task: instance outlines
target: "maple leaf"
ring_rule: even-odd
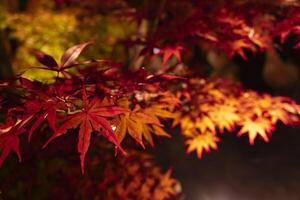
[[[276,124],[279,121],[286,125],[290,124],[294,124],[295,122],[299,121],[299,118],[297,118],[297,113],[296,111],[299,106],[294,102],[287,98],[279,97],[273,97],[272,102],[271,100],[271,105],[267,110],[266,108],[266,113],[270,119],[272,124]]]
[[[92,42],[86,42],[74,46],[66,50],[62,57],[61,58],[61,63],[59,67],[59,68],[64,69],[72,67],[77,64],[75,62],[75,61],[86,47],[92,44]]]
[[[172,56],[175,56],[180,63],[181,61],[181,54],[180,52],[185,49],[180,45],[177,45],[173,46],[169,46],[162,49],[161,48],[160,54],[164,55],[163,56],[163,65],[167,65],[166,64]]]
[[[169,106],[168,104],[159,104],[159,102],[156,104],[154,104],[149,107],[145,108],[144,111],[146,113],[150,115],[152,112],[152,115],[155,115],[162,118],[167,118],[171,119],[174,118],[174,114],[168,110],[166,110],[170,107]],[[171,106],[173,106],[172,104]]]
[[[0,168],[7,157],[11,151],[13,151],[17,154],[19,162],[21,162],[21,156],[19,148],[19,145],[20,141],[18,135],[25,132],[25,130],[23,127],[24,123],[21,120],[15,121],[11,119],[8,119],[6,123],[0,125],[0,147],[1,151],[0,162]]]
[[[19,137],[12,133],[8,133],[10,134],[6,134],[0,135],[0,148],[2,152],[1,151],[0,162],[0,167],[1,167],[4,161],[8,155],[9,155],[10,151],[14,151],[17,154],[19,162],[21,162],[21,156],[19,148],[19,144],[20,142]]]
[[[192,136],[194,132],[194,131],[196,128],[195,123],[191,120],[189,116],[185,116],[183,117],[179,112],[176,116],[176,117],[172,125],[173,127],[177,125],[178,124],[180,124],[181,129],[184,135],[187,136]]]
[[[157,200],[163,200],[168,199],[173,196],[174,196],[179,192],[175,189],[174,189],[177,184],[178,186],[178,184],[177,180],[171,177],[172,171],[170,168],[168,171],[163,174],[159,176],[159,183],[157,187],[155,189],[153,193],[153,198]]]
[[[208,114],[213,121],[216,127],[218,127],[218,128],[220,132],[224,132],[225,129],[229,131],[231,131],[234,127],[234,126],[240,119],[240,117],[237,112],[237,108],[233,106],[224,104],[225,105],[216,105],[211,107],[213,107],[212,109]]]
[[[268,136],[273,129],[273,127],[270,121],[270,120],[264,118],[260,118],[255,120],[247,119],[243,120],[240,125],[242,126],[242,127],[238,133],[238,136],[244,135],[244,134],[248,133],[249,138],[249,142],[252,146],[254,143],[254,141],[257,136],[259,136],[266,142],[270,141],[269,140]]]
[[[245,125],[244,129],[239,132],[239,136],[249,131],[249,138],[250,144],[253,144],[256,136],[259,135],[263,138],[264,141],[268,142],[268,133],[269,135],[278,121],[281,121],[285,124],[293,124],[299,120],[295,111],[297,108],[297,104],[287,98],[279,97],[273,97],[267,94],[259,94],[255,92],[244,92],[240,99],[240,107],[239,111],[242,119],[239,123],[242,127]]]
[[[40,111],[32,114],[32,116],[35,116],[35,120],[30,129],[28,133],[28,141],[30,141],[33,133],[43,122],[46,118],[50,128],[54,131],[56,131],[56,113],[58,106],[60,102],[57,101],[52,99],[48,99],[48,100],[43,103],[42,103]]]
[[[56,129],[56,112],[59,106],[65,104],[59,101],[57,97],[52,97],[52,92],[40,86],[43,86],[35,83],[37,82],[33,82],[24,78],[19,78],[20,83],[22,88],[29,90],[29,95],[33,95],[34,98],[26,100],[23,105],[19,107],[16,114],[19,122],[22,121],[24,127],[31,123],[31,127],[28,130],[28,141],[30,141],[33,133],[36,129],[40,127],[40,126],[46,118],[50,127],[54,132]]]
[[[82,173],[84,173],[84,164],[85,156],[89,148],[91,135],[93,131],[99,132],[101,134],[107,139],[118,147],[122,151],[123,151],[113,130],[110,123],[105,117],[113,117],[129,111],[127,109],[115,106],[102,106],[101,103],[102,103],[98,98],[94,98],[90,103],[84,98],[84,109],[80,112],[66,117],[64,121],[61,125],[55,132],[53,136],[45,143],[44,147],[46,147],[51,141],[60,136],[66,134],[68,129],[73,129],[79,127],[78,145],[77,147],[79,155],[80,153],[81,165]]]
[[[46,67],[50,69],[56,69],[54,68],[58,69],[59,67],[57,63],[53,57],[43,52],[36,49],[34,49],[33,52],[34,55],[39,62]]]
[[[143,137],[152,146],[154,145],[152,137],[151,132],[158,136],[170,137],[170,135],[164,131],[161,127],[162,125],[159,120],[157,116],[162,116],[166,117],[167,114],[169,114],[168,111],[164,112],[163,110],[158,110],[157,108],[153,108],[153,112],[151,108],[146,109],[136,109],[129,113],[122,114],[119,119],[115,121],[116,130],[115,131],[117,135],[120,142],[124,139],[127,131],[129,135],[135,139],[143,148],[144,146],[143,141]]]
[[[211,118],[207,116],[203,115],[203,116],[196,118],[198,119],[193,120],[188,117],[184,118],[180,123],[181,123],[181,129],[184,136],[192,136],[194,132],[196,132],[198,129],[201,133],[204,132],[209,131],[213,133],[217,132],[216,131],[216,126]],[[179,118],[181,118],[180,116]]]
[[[244,49],[248,49],[252,51],[253,52],[257,51],[256,50],[256,48],[254,44],[249,41],[241,39],[239,40],[235,40],[237,41],[232,42],[229,48],[231,52],[230,51],[229,56],[232,57],[235,53],[239,55],[245,60],[247,60],[247,56],[245,54]]]
[[[212,149],[216,150],[217,148],[217,142],[221,141],[220,140],[216,135],[209,132],[204,132],[206,133],[196,134],[195,136],[191,137],[186,140],[185,144],[188,145],[187,152],[187,153],[191,153],[192,151],[196,151],[198,159],[199,157],[199,160],[202,156],[204,151],[209,152],[210,152],[210,149]]]
[[[37,50],[33,50],[33,53],[36,58],[44,67],[33,67],[38,69],[42,69],[59,72],[63,73],[66,77],[69,77],[69,73],[65,70],[72,67],[79,65],[80,64],[75,61],[86,47],[92,44],[92,42],[86,42],[74,46],[66,50],[64,54],[62,55],[60,64],[57,63],[53,57],[41,51]]]
[[[142,108],[137,104],[134,109],[130,112],[121,115],[116,119],[112,122],[115,126],[115,131],[117,135],[120,142],[123,140],[127,133],[137,142],[144,148],[143,138],[152,146],[154,145],[153,140],[151,133],[152,133],[158,136],[169,137],[171,136],[162,129],[163,125],[160,123],[160,119],[174,118],[174,114],[167,109],[174,106],[161,102],[167,99],[163,98],[160,103],[159,101],[153,104],[146,107],[147,108]],[[118,101],[118,104],[124,107],[129,108],[130,103],[127,99],[123,98]]]

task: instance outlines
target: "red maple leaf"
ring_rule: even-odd
[[[8,133],[0,136],[0,148],[2,151],[0,158],[0,167],[1,167],[4,161],[8,155],[9,155],[10,151],[14,151],[17,154],[19,162],[21,162],[21,156],[19,148],[19,144],[20,142],[18,136],[12,133]]]
[[[33,50],[33,53],[36,58],[43,66],[44,67],[33,67],[35,68],[42,69],[59,72],[63,73],[66,77],[69,77],[69,73],[65,70],[72,67],[79,65],[81,63],[76,62],[76,60],[80,55],[86,47],[92,44],[91,42],[85,42],[87,43],[82,43],[74,46],[66,50],[62,57],[61,58],[61,62],[62,63],[58,64],[53,57],[41,51],[37,50]]]
[[[6,123],[0,125],[0,147],[1,151],[0,160],[0,168],[7,157],[11,151],[13,151],[17,154],[19,162],[21,162],[21,156],[19,148],[19,145],[20,141],[18,135],[25,132],[25,128],[22,128],[23,124],[21,120],[17,121],[11,120],[13,119],[8,119]]]
[[[127,109],[115,106],[103,106],[102,101],[98,98],[94,98],[90,103],[88,100],[84,91],[83,100],[84,108],[81,110],[83,111],[67,116],[61,126],[57,129],[50,139],[45,143],[44,147],[46,147],[51,141],[60,136],[66,134],[68,129],[74,129],[79,126],[78,146],[77,147],[80,156],[82,173],[84,173],[84,160],[90,144],[91,132],[95,131],[103,135],[107,139],[111,142],[116,145],[117,148],[123,151],[122,147],[121,147],[108,119],[105,118],[109,117],[113,117],[120,114],[124,113],[129,111]]]
[[[163,50],[162,48],[160,54],[164,55],[163,56],[163,65],[164,65],[168,62],[171,57],[172,59],[172,56],[175,56],[177,58],[178,62],[181,62],[181,51],[185,49],[180,45],[173,45],[175,46],[171,46],[165,47]]]
[[[59,102],[55,101],[50,101],[53,99],[50,99],[42,105],[43,110],[38,113],[36,113],[32,114],[36,116],[36,120],[35,121],[31,127],[28,133],[28,141],[30,141],[33,133],[43,122],[46,118],[50,127],[53,131],[56,131],[56,112]]]

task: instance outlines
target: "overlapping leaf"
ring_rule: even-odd
[[[82,111],[72,115],[69,115],[55,132],[53,136],[46,142],[45,146],[49,144],[51,141],[60,136],[66,134],[69,129],[76,129],[79,125],[78,147],[77,145],[78,153],[80,154],[82,173],[84,173],[84,164],[85,156],[89,148],[91,135],[93,131],[99,132],[101,134],[108,140],[117,146],[121,151],[122,149],[112,128],[110,123],[106,117],[113,117],[120,114],[128,112],[128,110],[120,107],[114,106],[102,106],[101,102],[98,98],[94,98],[91,102],[85,102],[85,106]]]
[[[217,133],[231,132],[239,128],[238,136],[248,135],[250,144],[253,145],[256,138],[259,137],[268,142],[272,132],[279,121],[287,125],[292,125],[300,122],[299,115],[299,106],[295,102],[288,98],[282,97],[273,97],[267,94],[260,94],[253,91],[240,89],[236,90],[231,87],[226,87],[227,83],[222,84],[218,81],[192,80],[191,78],[189,87],[180,92],[181,98],[186,98],[181,111],[176,114],[174,125],[180,124],[181,131],[186,140],[188,152],[197,151],[198,157],[201,157],[204,151],[209,152],[209,149],[216,149],[216,144],[219,140],[216,136]]]
[[[174,114],[166,109],[169,106],[163,105],[153,105],[143,109],[137,106],[130,112],[123,114],[117,119],[116,119],[114,123],[116,127],[116,133],[120,142],[123,140],[127,132],[133,138],[142,146],[144,147],[143,138],[151,145],[154,145],[152,134],[165,137],[170,137],[170,135],[163,130],[163,126],[160,122],[159,118],[167,119],[168,118],[173,118]]]
[[[60,64],[57,63],[53,57],[45,53],[38,50],[33,50],[33,53],[36,58],[44,67],[37,67],[37,68],[49,70],[58,72],[62,72],[66,77],[70,77],[66,69],[73,67],[80,64],[79,63],[75,61],[86,47],[92,44],[91,42],[87,42],[85,43],[79,44],[72,47],[66,50],[66,52],[62,55]]]

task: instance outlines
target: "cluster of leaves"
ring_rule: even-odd
[[[158,18],[160,23],[156,28],[154,34],[144,40],[152,46],[162,47],[162,54],[168,54],[170,48],[175,52],[180,53],[181,48],[177,48],[187,43],[185,41],[191,41],[190,44],[197,44],[201,41],[221,49],[227,53],[231,58],[234,54],[238,54],[246,59],[245,49],[255,52],[259,50],[263,50],[271,46],[274,37],[280,37],[282,42],[285,40],[286,36],[292,33],[299,34],[299,19],[300,9],[297,1],[268,1],[242,0],[238,1],[232,0],[204,1],[194,1],[165,1],[163,8],[158,14]],[[151,8],[155,8],[155,4],[151,6],[147,5],[146,9],[137,9],[135,14],[141,18],[150,20],[153,14]]]
[[[181,130],[183,135],[186,139],[187,149],[188,153],[195,151],[200,159],[204,151],[208,152],[212,149],[217,149],[217,143],[221,140],[217,137],[217,133],[234,132],[239,127],[238,136],[248,134],[250,144],[254,145],[254,140],[259,136],[267,143],[272,132],[279,121],[286,125],[295,125],[300,123],[299,117],[300,111],[300,106],[295,102],[289,98],[283,97],[273,97],[267,94],[262,94],[249,90],[245,90],[238,84],[231,81],[217,80],[208,80],[195,78],[189,80],[184,87],[178,94],[182,103],[181,111],[175,118],[174,124],[180,124]]]
[[[142,1],[138,2],[129,0],[108,1],[103,4],[97,1],[79,1],[70,0],[66,1],[62,0],[56,2],[60,5],[66,4],[87,7],[95,13],[105,10],[118,15],[131,17],[138,24],[142,24],[144,19],[150,23],[149,32],[145,35],[141,35],[136,39],[130,41],[129,44],[134,44],[145,45],[143,53],[153,54],[152,49],[155,47],[161,50],[161,54],[170,54],[170,50],[174,55],[179,54],[184,44],[199,44],[199,41],[208,43],[223,50],[230,56],[238,54],[244,58],[246,58],[244,50],[247,49],[254,52],[268,48],[272,43],[274,37],[279,37],[283,42],[288,35],[292,33],[298,35],[299,33],[299,23],[300,6],[298,1],[294,0],[265,0],[261,1],[253,0],[237,0],[197,1],[192,0],[182,1],[179,0],[171,1],[166,0],[159,3],[151,1]],[[296,47],[300,46],[296,43]]]
[[[125,56],[136,52],[125,52],[129,49],[133,50],[137,47],[143,47],[137,53],[147,58],[162,57],[162,62],[165,66],[174,56],[181,63],[182,52],[193,46],[198,46],[205,51],[209,48],[216,48],[226,52],[231,57],[236,54],[246,59],[245,49],[255,52],[266,49],[272,45],[272,41],[277,37],[283,43],[289,34],[298,35],[300,26],[299,17],[300,10],[298,1],[284,0],[271,1],[267,0],[260,1],[252,0],[222,0],[206,2],[198,2],[193,0],[183,1],[178,0],[174,1],[165,0],[159,3],[151,1],[109,0],[104,3],[97,1],[58,0],[55,4],[64,9],[56,10],[48,5],[40,12],[34,12],[22,14],[7,15],[6,23],[10,24],[9,28],[15,31],[14,36],[23,43],[18,50],[15,66],[16,71],[20,73],[20,65],[36,65],[29,53],[29,48],[37,48],[49,53],[56,58],[63,52],[64,47],[88,40],[95,40],[98,44],[92,54],[99,53],[103,56],[108,57],[116,54],[119,60],[126,60]],[[32,79],[37,71],[27,71],[27,77]],[[51,45],[47,42],[50,37],[54,40]],[[120,38],[126,48],[122,48],[119,42]],[[144,64],[148,66],[149,60],[144,59]],[[40,77],[46,78],[43,73],[39,71]],[[51,17],[54,23],[47,23]],[[116,19],[122,19],[121,23]],[[300,46],[295,43],[295,47]],[[58,31],[50,31],[54,29]]]
[[[2,107],[6,117],[6,121],[1,126],[0,142],[2,151],[0,159],[0,165],[4,161],[8,154],[11,150],[16,152],[20,159],[19,146],[19,136],[27,133],[29,142],[32,135],[46,121],[51,129],[54,133],[43,146],[45,147],[54,139],[65,134],[71,129],[75,129],[79,127],[78,144],[78,152],[80,153],[82,173],[84,169],[84,159],[89,147],[92,132],[96,132],[104,137],[109,141],[116,145],[117,151],[124,151],[120,144],[127,132],[142,146],[144,146],[142,139],[145,138],[147,142],[153,145],[151,132],[161,136],[169,136],[161,127],[160,119],[172,118],[172,114],[169,110],[174,109],[176,103],[174,95],[165,91],[160,85],[164,82],[177,78],[176,76],[166,75],[151,75],[142,69],[135,72],[131,72],[121,73],[120,65],[102,60],[85,61],[84,63],[77,62],[76,60],[79,55],[90,43],[83,43],[70,48],[63,54],[60,65],[52,57],[37,50],[33,53],[43,66],[37,68],[49,71],[53,71],[57,73],[54,83],[46,84],[36,81],[31,81],[21,77],[14,81],[3,83],[3,89],[8,88],[16,88],[18,91],[18,100],[17,105],[10,105],[7,99],[3,100]],[[84,69],[78,68],[77,73],[71,73],[66,70],[79,65],[85,65]]]
[[[184,62],[183,53],[187,58],[193,56],[187,49],[195,47],[205,50],[208,46],[225,52],[230,57],[237,54],[246,59],[245,49],[255,52],[270,47],[276,36],[283,42],[289,34],[299,34],[300,14],[299,4],[292,0],[263,1],[249,0],[186,1],[176,0],[162,0],[158,6],[156,1],[109,0],[102,2],[95,0],[87,1],[65,0],[56,0],[58,7],[79,6],[81,9],[79,13],[57,15],[54,21],[64,19],[62,27],[53,22],[46,31],[34,25],[25,30],[26,35],[35,35],[31,41],[23,37],[23,30],[14,34],[25,42],[25,49],[31,48],[33,43],[42,42],[43,51],[53,50],[57,51],[57,55],[51,56],[36,49],[32,52],[39,64],[29,70],[37,69],[48,75],[48,82],[42,82],[37,78],[26,79],[23,74],[12,80],[0,82],[2,96],[0,103],[1,115],[5,117],[0,126],[0,167],[11,151],[15,152],[21,161],[20,143],[26,134],[29,142],[38,133],[46,138],[43,147],[51,146],[57,138],[76,134],[77,151],[80,158],[82,174],[84,172],[85,158],[93,141],[109,141],[115,148],[115,154],[121,152],[116,163],[105,153],[100,155],[104,162],[99,184],[87,183],[85,191],[90,191],[90,187],[95,187],[104,192],[98,197],[102,199],[152,199],[163,200],[170,199],[178,193],[176,186],[178,182],[170,177],[170,171],[163,173],[152,163],[152,159],[147,155],[132,152],[127,149],[126,142],[133,141],[140,147],[145,148],[147,144],[154,146],[156,137],[170,138],[171,134],[167,133],[164,126],[173,119],[173,127],[178,125],[186,142],[188,153],[195,151],[200,159],[205,151],[216,149],[220,139],[217,135],[227,132],[236,132],[238,136],[248,134],[250,144],[254,144],[255,138],[260,137],[267,143],[278,122],[288,125],[300,124],[300,106],[289,98],[272,96],[243,89],[241,85],[231,81],[215,79],[210,80],[197,76],[193,71],[189,76],[172,66],[174,59],[176,64]],[[127,38],[123,36],[122,44],[128,52],[115,56],[114,61],[96,59],[80,61],[76,58],[92,43],[83,43],[72,47],[62,53],[62,48],[69,43],[64,36],[55,42],[60,43],[54,48],[45,46],[44,41],[39,39],[40,32],[49,37],[56,37],[67,30],[76,32],[79,26],[77,20],[82,19],[82,29],[97,21],[99,12],[103,15],[113,15],[130,19],[132,24],[129,29],[134,28],[138,33]],[[112,49],[117,45],[117,39],[103,34]],[[46,14],[37,20],[37,24],[47,23],[53,14]],[[142,67],[150,63],[159,65],[150,71]],[[123,64],[115,61],[127,53],[129,58],[122,59]],[[54,36],[46,34],[53,33],[48,29],[56,29],[57,25],[59,29]],[[12,16],[11,22],[16,22],[21,18]],[[171,75],[164,72],[173,72],[186,77]],[[88,163],[99,163],[98,158]],[[58,55],[64,54],[58,63]]]
[[[156,75],[151,75],[143,68],[136,71],[122,71],[121,65],[103,60],[95,60],[80,62],[75,60],[90,43],[83,43],[70,48],[63,54],[60,65],[50,56],[40,51],[33,51],[42,66],[38,68],[48,71],[54,71],[57,75],[52,83],[46,84],[36,81],[31,81],[21,77],[14,81],[2,83],[3,89],[12,87],[18,90],[18,99],[17,106],[9,104],[5,98],[2,102],[2,110],[5,114],[6,120],[1,126],[0,142],[2,151],[0,162],[1,166],[10,151],[16,151],[20,161],[19,142],[20,135],[27,134],[30,142],[33,133],[41,128],[45,120],[54,133],[46,142],[44,147],[58,137],[67,134],[69,130],[79,128],[77,149],[80,156],[82,172],[84,172],[84,160],[90,144],[92,133],[101,135],[116,146],[116,153],[120,151],[125,152],[120,145],[127,133],[141,146],[145,148],[144,139],[149,145],[154,145],[153,136],[171,137],[163,128],[162,120],[174,119],[173,126],[180,124],[182,134],[187,138],[188,152],[196,150],[200,159],[204,150],[216,149],[218,140],[217,132],[233,131],[235,127],[240,127],[239,136],[248,133],[250,144],[254,144],[255,137],[260,136],[267,142],[271,132],[279,120],[288,125],[299,123],[300,106],[290,99],[281,97],[272,97],[266,94],[261,94],[251,91],[245,91],[237,83],[221,80],[206,81],[205,79],[197,78],[184,79],[177,76],[164,74]],[[78,68],[75,73],[71,73],[67,70],[74,67]],[[84,68],[79,67],[84,64]]]

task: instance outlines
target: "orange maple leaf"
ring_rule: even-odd
[[[216,127],[218,127],[218,128],[221,133],[225,131],[225,129],[229,131],[232,131],[237,122],[240,120],[240,117],[237,112],[237,108],[231,105],[223,104],[225,105],[220,104],[216,104],[218,105],[212,106],[212,109],[208,114],[213,121]]]
[[[151,133],[158,136],[169,137],[171,136],[162,129],[163,125],[160,122],[160,118],[173,118],[173,113],[165,109],[167,105],[158,105],[155,104],[143,109],[138,106],[134,107],[136,108],[130,112],[122,114],[118,118],[113,121],[113,123],[115,126],[115,131],[117,135],[119,142],[123,140],[127,133],[139,143],[144,148],[143,138],[152,146],[154,146],[152,135]]]
[[[176,46],[170,46],[166,47],[163,49],[161,49],[161,53],[163,56],[163,65],[165,65],[169,60],[172,56],[175,56],[180,63],[181,61],[181,51],[185,49],[183,47],[179,45],[174,45]]]
[[[249,40],[249,41],[242,39],[238,40],[237,40],[231,43],[230,47],[232,50],[231,55],[230,53],[230,57],[231,57],[236,53],[240,55],[243,59],[247,60],[247,56],[245,54],[244,49],[248,49],[252,51],[252,52],[256,52],[257,49],[256,48],[254,44]]]
[[[166,173],[160,175],[159,178],[159,183],[155,189],[153,193],[153,199],[158,200],[164,200],[176,195],[179,191],[177,191],[175,186],[179,185],[178,181],[175,179],[171,177],[172,172],[173,171],[169,169]]]
[[[192,153],[190,152],[196,151],[198,159],[199,157],[199,160],[202,156],[204,151],[208,152],[212,149],[216,150],[217,148],[217,142],[221,141],[220,140],[216,135],[209,132],[205,132],[205,133],[198,134],[197,136],[187,139],[187,141],[185,142],[188,146],[187,151],[187,153]]]
[[[241,122],[241,125],[242,127],[238,133],[238,136],[248,133],[249,138],[249,142],[252,146],[254,143],[254,141],[257,136],[260,136],[265,142],[269,142],[269,138],[268,136],[271,132],[273,130],[273,126],[270,121],[270,120],[263,118],[258,118],[260,119],[253,120],[247,119]]]

